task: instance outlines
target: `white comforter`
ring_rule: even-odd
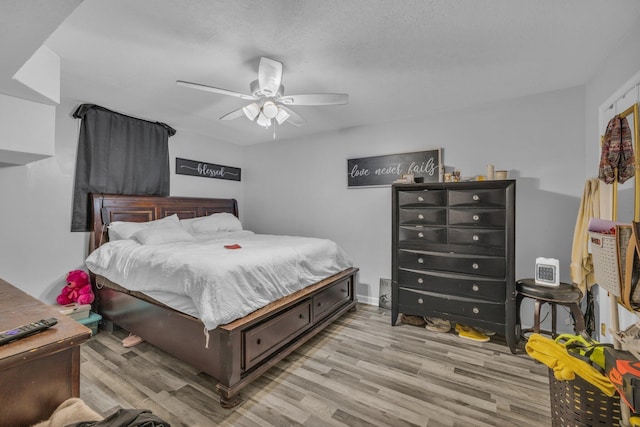
[[[208,329],[213,329],[219,325],[228,323],[272,302],[352,266],[351,259],[331,240],[288,236],[258,235],[246,230],[221,235],[209,240],[152,245],[142,245],[132,240],[119,240],[102,245],[87,258],[85,264],[90,271],[106,278],[130,290],[146,293],[163,302],[171,300],[170,295],[191,300],[198,316]],[[226,249],[224,245],[240,244],[241,249]],[[169,296],[163,301],[162,295]]]

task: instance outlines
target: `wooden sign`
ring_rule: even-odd
[[[233,167],[214,164],[190,160],[180,158],[176,158],[176,174],[178,174],[214,178],[237,181],[241,181],[241,169]]]
[[[348,159],[347,166],[348,187],[377,186],[391,185],[395,181],[406,175],[413,175],[416,182],[437,182],[442,181],[442,149],[433,149],[433,150],[417,152],[387,155],[362,158]]]

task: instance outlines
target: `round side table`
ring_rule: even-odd
[[[534,279],[521,279],[516,282],[517,297],[516,295],[517,324],[520,325],[520,306],[522,301],[525,297],[530,298],[535,300],[534,307],[534,322],[533,327],[522,331],[522,335],[530,332],[547,334],[555,338],[557,335],[556,329],[557,325],[557,305],[562,305],[569,308],[574,319],[574,331],[577,334],[585,330],[585,324],[584,317],[580,309],[580,302],[583,296],[579,288],[570,283],[560,283],[559,286],[548,286],[536,284]],[[546,303],[551,306],[552,322],[552,327],[551,331],[545,331],[540,329],[540,316],[541,306]]]

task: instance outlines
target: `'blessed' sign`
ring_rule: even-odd
[[[241,169],[233,167],[214,164],[178,158],[176,158],[176,174],[188,175],[222,179],[237,181],[241,181]]]

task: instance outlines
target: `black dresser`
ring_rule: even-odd
[[[504,336],[511,352],[515,352],[519,333],[516,322],[515,258],[515,180],[510,180],[449,183],[395,184],[392,188],[392,326],[396,323],[399,313],[440,318],[493,331]]]

